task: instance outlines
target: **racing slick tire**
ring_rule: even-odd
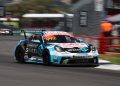
[[[94,65],[95,63],[94,67],[100,66],[99,65],[99,61],[98,57],[96,57],[92,60],[94,60]]]
[[[24,54],[25,56],[25,51],[24,47],[20,46],[18,46],[15,51],[15,57],[17,61],[21,63],[25,63]]]
[[[50,61],[50,54],[48,50],[45,50],[43,53],[43,64],[47,66],[51,64]]]
[[[12,31],[10,31],[9,35],[13,36],[14,35]]]

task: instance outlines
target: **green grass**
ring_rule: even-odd
[[[120,55],[105,55],[101,54],[100,57],[102,59],[110,61],[114,64],[116,64],[120,65]]]

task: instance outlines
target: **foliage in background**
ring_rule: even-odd
[[[58,11],[60,9],[58,8],[54,9],[56,8],[51,8],[50,6],[54,0],[31,0],[28,2],[22,2],[14,4],[11,4],[6,6],[6,11],[11,12],[12,12],[13,16],[17,16],[18,17],[26,13],[49,13],[47,12],[51,13],[54,13]]]

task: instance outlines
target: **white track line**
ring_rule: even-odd
[[[104,64],[106,65],[101,65],[97,67],[94,68],[97,68],[102,69],[115,70],[119,70],[120,72],[120,65],[108,64]]]
[[[106,60],[99,60],[100,66],[94,68],[104,69],[113,70],[119,70],[120,72],[120,65],[111,64],[111,62]]]

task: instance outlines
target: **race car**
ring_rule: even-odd
[[[24,31],[25,39],[21,40],[20,41],[16,47],[15,52],[15,58],[18,62],[23,63],[29,62],[36,63],[41,63],[45,65],[54,65],[52,64],[60,65],[58,64],[65,65],[95,65],[95,66],[99,65],[99,60],[98,62],[99,54],[97,48],[95,48],[92,44],[86,43],[82,40],[75,37],[71,34],[67,32],[61,31],[41,31],[38,33],[32,34],[31,36],[27,38],[25,33]]]
[[[13,31],[9,29],[0,29],[0,35],[13,35]]]

